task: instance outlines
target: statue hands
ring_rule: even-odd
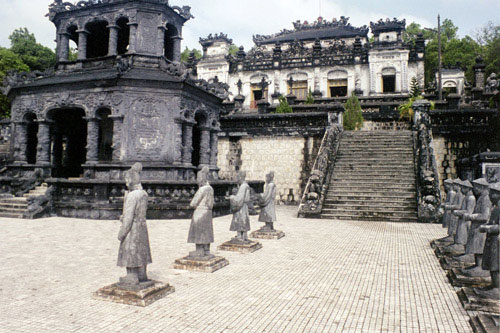
[[[498,234],[499,232],[499,226],[497,225],[482,225],[479,229],[480,232],[483,233],[494,234]]]

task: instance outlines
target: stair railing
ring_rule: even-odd
[[[420,222],[434,223],[439,221],[440,214],[441,197],[439,183],[439,175],[437,165],[432,146],[431,120],[429,115],[430,107],[430,103],[425,100],[417,100],[413,105],[414,114],[413,129],[415,169],[416,174],[417,190],[418,217]]]
[[[336,159],[341,137],[343,130],[342,126],[337,124],[333,124],[327,128],[322,140],[320,148],[302,197],[298,212],[298,216],[302,218],[320,218],[321,213],[328,188],[333,171]]]

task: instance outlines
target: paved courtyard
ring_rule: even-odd
[[[212,274],[180,271],[171,268],[175,259],[186,255],[193,247],[186,243],[189,221],[148,221],[154,263],[149,266],[150,277],[171,283],[177,291],[146,308],[123,305],[92,299],[91,294],[99,288],[117,281],[125,272],[116,266],[118,222],[81,220],[58,218],[29,221],[0,218],[0,332],[118,332],[400,332],[470,332],[468,318],[429,245],[429,241],[445,234],[439,225],[348,222],[297,219],[293,208],[279,207],[277,228],[285,231],[286,237],[278,241],[263,240],[263,249],[251,254],[220,252],[229,260],[230,265]],[[232,233],[228,231],[231,217],[215,218],[216,245],[230,239]],[[256,217],[252,217],[252,229],[260,227]]]

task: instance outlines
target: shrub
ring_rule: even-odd
[[[276,109],[276,113],[292,113],[293,111],[292,107],[289,105],[285,97],[284,96],[280,96],[279,99],[279,104]]]
[[[358,98],[353,93],[351,97],[347,100],[344,106],[345,111],[343,121],[343,125],[345,130],[358,130],[362,128],[364,120],[362,115],[362,111],[360,103]]]

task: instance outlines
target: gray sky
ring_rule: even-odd
[[[395,0],[267,0],[171,0],[171,5],[190,5],[195,18],[187,22],[184,29],[184,46],[200,48],[197,38],[206,36],[210,33],[225,32],[238,45],[243,45],[247,48],[252,46],[252,34],[270,34],[278,32],[284,28],[292,28],[291,22],[298,20],[313,21],[319,16],[321,2],[321,15],[330,21],[333,17],[348,16],[352,24],[356,26],[368,25],[372,21],[388,17],[406,18],[408,24],[414,21],[428,27],[435,27],[436,15],[440,13],[443,18],[449,18],[460,28],[459,35],[473,34],[479,28],[483,26],[489,21],[500,22],[500,0],[421,0],[415,1]],[[35,34],[38,41],[54,49],[55,28],[45,15],[52,0],[0,0],[0,22],[2,22],[0,34],[0,46],[8,47],[10,43],[8,37],[15,28],[26,27]]]

